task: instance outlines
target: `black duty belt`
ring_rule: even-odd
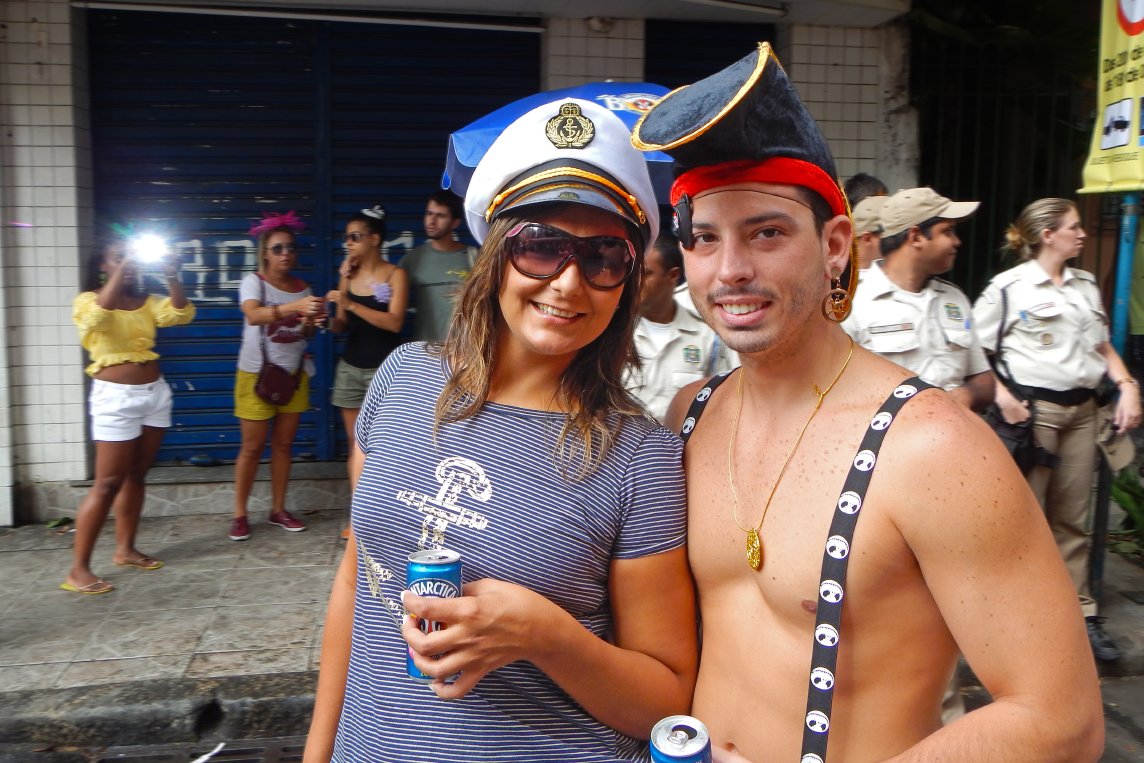
[[[1033,399],[1069,407],[1080,405],[1094,398],[1096,393],[1095,389],[1085,388],[1079,388],[1068,390],[1058,390],[1036,387],[1023,387],[1029,397]]]

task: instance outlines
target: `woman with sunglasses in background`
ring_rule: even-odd
[[[696,670],[696,612],[686,557],[682,449],[677,437],[645,416],[621,383],[623,368],[636,359],[632,334],[638,311],[642,256],[657,229],[657,209],[643,157],[630,146],[628,129],[605,108],[583,101],[557,101],[533,110],[505,129],[476,168],[466,196],[467,221],[482,248],[460,297],[454,321],[443,345],[405,344],[394,351],[377,372],[358,419],[353,465],[359,476],[353,506],[350,542],[336,577],[327,613],[318,690],[305,761],[619,761],[643,756],[651,727],[663,716],[688,711]],[[415,595],[445,584],[415,585],[405,576],[408,554],[438,548],[460,553],[462,587],[456,599]]]
[[[354,214],[347,223],[344,235],[346,257],[341,266],[338,288],[329,292],[326,299],[337,307],[330,327],[336,333],[347,332],[347,339],[336,369],[332,403],[341,410],[347,436],[348,451],[352,453],[355,447],[354,433],[356,421],[367,389],[381,363],[401,342],[400,333],[404,322],[409,292],[408,273],[383,259],[385,231],[385,209],[379,205]],[[352,495],[355,475],[350,468],[350,486]]]
[[[285,510],[286,491],[292,462],[291,450],[301,414],[309,408],[309,380],[313,373],[312,363],[305,357],[306,339],[325,316],[325,300],[312,295],[310,286],[290,272],[296,264],[295,234],[305,229],[304,223],[291,211],[285,214],[268,214],[251,228],[249,235],[257,241],[258,271],[245,276],[240,286],[240,306],[245,319],[235,384],[235,414],[241,426],[241,446],[235,462],[235,511],[228,537],[236,541],[247,540],[251,534],[247,513],[247,505],[268,433],[271,439],[271,510],[267,522],[291,532],[304,531],[306,526]],[[291,399],[284,404],[275,405],[259,397],[255,389],[265,360],[297,376],[297,386]]]
[[[81,342],[91,361],[85,372],[92,377],[90,404],[95,455],[94,482],[77,510],[73,565],[60,589],[83,594],[103,594],[114,590],[114,586],[94,574],[90,567],[93,548],[111,508],[115,511],[116,547],[113,564],[157,571],[164,563],[139,551],[134,544],[145,499],[145,478],[156,456],[166,429],[171,426],[172,393],[162,374],[158,354],[153,351],[157,328],[188,324],[195,315],[195,306],[187,300],[177,273],[177,261],[169,255],[149,265],[142,262],[142,252],[118,239],[101,247],[88,259],[84,289],[73,301],[73,319],[79,329]],[[141,270],[149,266],[160,270],[169,295],[165,297],[146,294]]]

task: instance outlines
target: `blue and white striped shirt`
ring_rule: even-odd
[[[597,722],[533,664],[519,661],[488,674],[465,698],[446,702],[406,675],[406,645],[400,634],[400,592],[404,589],[407,554],[420,549],[444,547],[461,553],[464,583],[488,577],[526,586],[561,606],[599,637],[606,638],[612,624],[607,585],[612,559],[643,557],[683,546],[686,528],[682,449],[678,437],[648,419],[625,416],[615,442],[602,465],[581,481],[566,481],[552,458],[564,415],[489,403],[473,418],[442,426],[433,438],[433,411],[447,375],[442,358],[428,354],[422,344],[400,346],[382,365],[368,392],[357,423],[357,438],[367,458],[353,502],[352,524],[359,543],[357,587],[350,667],[333,760],[349,763],[380,761],[629,761],[646,757],[646,745]]]

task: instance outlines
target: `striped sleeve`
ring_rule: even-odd
[[[629,461],[621,488],[623,522],[614,551],[616,558],[635,558],[663,552],[682,547],[686,541],[686,491],[682,463],[682,443],[676,435],[665,428],[657,426],[647,433]]]

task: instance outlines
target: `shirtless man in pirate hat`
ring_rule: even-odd
[[[721,73],[667,96],[637,125],[632,142],[643,150],[666,150],[678,164],[672,196],[692,297],[708,323],[742,359],[742,369],[685,388],[669,409],[668,422],[687,439],[690,559],[701,602],[703,645],[692,713],[709,726],[718,760],[823,762],[842,761],[1095,761],[1103,747],[1101,703],[1094,663],[1073,589],[1036,501],[993,432],[949,395],[910,376],[906,370],[855,345],[836,323],[846,317],[855,284],[838,282],[852,252],[852,223],[828,146],[766,43]],[[942,728],[939,707],[960,649],[994,701]]]

